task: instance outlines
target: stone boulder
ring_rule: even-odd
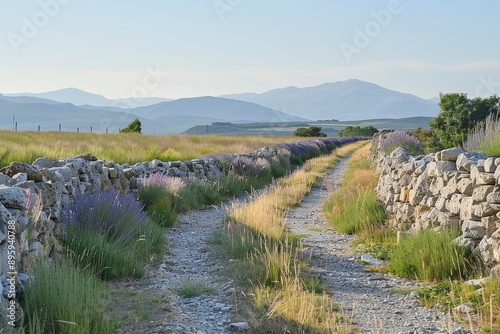
[[[42,174],[39,168],[35,166],[20,162],[11,162],[9,166],[0,169],[0,173],[6,174],[10,177],[12,177],[19,173],[25,173],[28,180],[32,180],[36,182],[42,182],[43,178]]]

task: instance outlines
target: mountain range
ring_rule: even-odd
[[[12,129],[13,125],[11,121],[18,121],[18,130],[36,130],[39,125],[43,131],[57,130],[60,123],[64,131],[91,131],[115,131],[124,127],[135,118],[140,118],[144,133],[155,133],[159,134],[180,133],[193,126],[210,124],[216,122],[248,123],[253,122],[290,122],[310,120],[355,120],[385,118],[397,118],[423,116],[432,117],[438,115],[439,109],[436,100],[425,100],[413,95],[386,89],[374,84],[355,79],[303,88],[291,87],[276,89],[260,94],[250,93],[177,99],[151,98],[124,100],[111,100],[101,95],[89,93],[75,88],[70,88],[44,93],[24,93],[0,95],[0,129]]]
[[[349,120],[388,118],[399,118],[403,116],[420,116],[435,117],[440,110],[436,102],[422,99],[416,96],[386,89],[372,83],[352,79],[350,80],[323,84],[318,86],[304,88],[290,87],[272,90],[261,94],[250,93],[225,95],[221,97],[256,103],[273,109],[315,120],[333,118],[344,121]]]

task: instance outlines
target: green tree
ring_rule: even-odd
[[[362,127],[358,126],[352,127],[354,126],[349,126],[342,130],[339,134],[340,137],[357,136],[365,136],[370,137],[379,132],[378,129],[374,128],[374,127],[370,125],[368,126]]]
[[[120,132],[127,133],[133,132],[137,133],[141,133],[142,128],[141,127],[141,123],[139,119],[137,118],[129,124],[126,128],[120,130]]]
[[[325,133],[321,132],[322,128],[323,127],[316,126],[312,126],[308,128],[299,128],[294,131],[294,136],[305,137],[324,137],[328,136]]]
[[[431,122],[430,127],[436,135],[435,143],[432,144],[438,149],[461,146],[466,139],[469,132],[477,123],[485,120],[487,116],[493,113],[498,113],[500,100],[496,95],[486,98],[482,98],[478,97],[470,100],[465,93],[456,93],[444,94],[440,93],[440,104],[441,111]]]

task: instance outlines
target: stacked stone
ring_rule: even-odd
[[[447,149],[434,154],[412,157],[405,148],[398,148],[388,156],[379,151],[376,160],[381,174],[376,190],[379,198],[389,215],[389,224],[394,228],[401,231],[417,231],[421,229],[429,229],[440,230],[450,228],[461,229],[462,235],[455,241],[479,253],[486,265],[493,266],[500,262],[500,158],[488,157],[481,153],[467,152],[460,148]]]

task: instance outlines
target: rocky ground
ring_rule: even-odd
[[[212,236],[214,230],[222,228],[223,217],[227,214],[223,206],[197,211],[181,216],[175,228],[166,232],[169,252],[160,264],[148,270],[146,277],[138,281],[112,282],[113,298],[111,315],[117,316],[122,321],[122,333],[218,334],[239,331],[253,332],[244,319],[238,319],[236,313],[235,294],[240,293],[229,279],[225,278],[223,268],[227,265],[226,261],[211,255],[208,239]],[[315,188],[298,207],[291,210],[287,218],[287,227],[291,232],[308,234],[303,240],[306,253],[310,259],[313,271],[319,274],[331,292],[333,300],[341,304],[346,315],[353,317],[353,326],[365,333],[465,333],[458,324],[451,322],[447,315],[435,310],[426,310],[414,296],[395,293],[398,288],[411,289],[417,287],[418,283],[404,280],[387,275],[367,272],[367,266],[359,263],[360,254],[355,253],[350,244],[353,237],[337,233],[327,226],[321,212],[322,203],[329,191],[336,188],[341,182],[347,163],[345,158],[330,174],[320,187]],[[202,287],[208,292],[198,297],[185,298],[179,295],[183,285],[185,292],[190,287]]]

